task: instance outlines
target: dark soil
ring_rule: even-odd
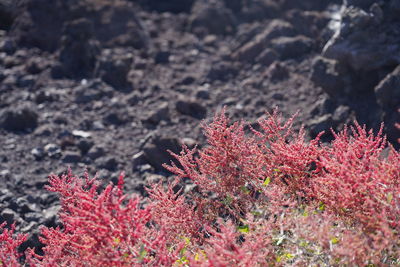
[[[400,104],[400,1],[343,1],[247,0],[120,0],[116,1],[96,0],[0,0],[0,221],[17,221],[18,231],[34,233],[25,246],[39,246],[37,235],[39,225],[55,226],[58,222],[56,216],[58,205],[57,197],[43,189],[50,173],[62,174],[69,166],[76,174],[82,174],[86,168],[91,175],[97,173],[106,182],[115,181],[121,171],[125,171],[128,192],[144,193],[144,183],[169,175],[161,166],[171,159],[166,149],[178,152],[181,145],[205,145],[200,125],[203,120],[208,121],[225,105],[232,120],[242,119],[255,123],[258,118],[277,107],[287,118],[299,110],[296,127],[304,124],[311,138],[326,129],[325,141],[331,139],[330,128],[338,130],[355,119],[376,130],[384,120],[389,139],[392,143],[400,136],[393,124],[400,121],[397,111]]]

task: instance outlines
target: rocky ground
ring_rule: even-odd
[[[75,173],[83,173],[86,167],[91,176],[97,173],[106,181],[115,181],[120,171],[126,171],[127,191],[143,193],[144,184],[168,176],[160,164],[171,160],[165,150],[179,151],[181,145],[205,145],[200,124],[202,120],[208,121],[225,105],[232,119],[244,119],[255,123],[257,118],[276,107],[287,117],[299,110],[297,127],[304,123],[311,137],[323,130],[340,129],[355,119],[375,129],[385,120],[388,138],[393,142],[400,136],[393,125],[400,120],[397,112],[400,102],[400,2],[396,0],[386,1],[364,0],[307,1],[287,0],[116,0],[52,0],[0,0],[0,221],[17,221],[18,231],[34,233],[25,246],[39,246],[37,235],[39,225],[55,226],[58,222],[56,216],[58,205],[56,196],[43,190],[49,173],[63,173],[69,165]],[[332,138],[328,132],[324,140]]]

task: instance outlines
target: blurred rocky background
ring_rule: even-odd
[[[168,175],[161,166],[171,159],[166,150],[179,151],[181,145],[204,145],[200,122],[204,119],[208,120],[225,105],[232,119],[246,119],[256,125],[256,120],[277,106],[286,117],[298,111],[297,127],[304,123],[311,137],[325,130],[324,141],[331,139],[330,126],[336,131],[356,119],[376,131],[383,120],[388,138],[393,144],[400,134],[393,125],[400,120],[398,110],[400,103],[400,1],[354,0],[307,0],[90,0],[0,0],[0,221],[16,221],[18,231],[34,233],[24,246],[40,246],[37,237],[38,225],[56,226],[59,222],[55,215],[59,207],[56,196],[43,189],[50,173],[63,173],[69,165],[75,173],[82,174],[86,167],[91,176],[97,172],[101,180],[115,182],[121,170],[126,172],[127,190],[144,194],[144,184],[159,180]]]

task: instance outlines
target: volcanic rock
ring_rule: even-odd
[[[38,118],[39,116],[33,108],[29,106],[25,106],[23,107],[11,107],[8,109],[1,112],[0,117],[0,127],[1,127],[9,131],[24,131],[38,127]]]

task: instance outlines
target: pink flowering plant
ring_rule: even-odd
[[[376,134],[357,124],[334,134],[334,140],[329,144],[320,143],[321,134],[311,141],[306,141],[304,129],[293,131],[293,117],[285,122],[277,111],[258,121],[259,131],[250,127],[250,134],[246,122],[230,123],[223,111],[208,125],[203,126],[209,144],[201,149],[190,149],[184,146],[180,154],[172,154],[177,160],[164,167],[175,175],[172,182],[160,182],[148,186],[149,197],[145,199],[123,194],[123,174],[116,185],[111,184],[100,191],[98,181],[87,176],[80,178],[70,173],[60,176],[50,175],[48,190],[60,194],[62,208],[59,214],[63,227],[53,228],[42,227],[41,241],[44,245],[44,255],[40,256],[30,249],[25,252],[25,263],[21,263],[17,248],[26,239],[26,235],[14,234],[14,228],[9,229],[2,225],[0,229],[0,260],[4,266],[18,266],[25,264],[32,266],[287,266],[291,265],[314,266],[386,266],[400,264],[400,154],[386,140],[381,130]]]

